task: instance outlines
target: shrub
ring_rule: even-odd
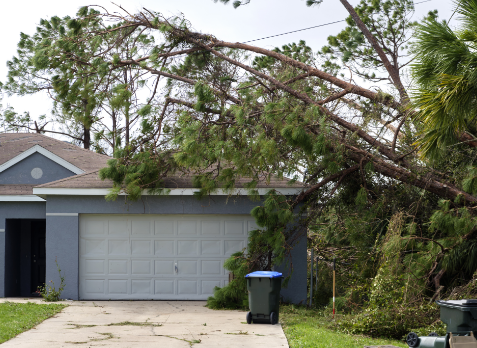
[[[440,333],[445,332],[445,328],[436,324],[439,313],[439,309],[437,305],[424,305],[413,307],[412,306],[406,307],[397,303],[386,308],[371,307],[361,313],[350,319],[337,323],[338,330],[350,334],[363,334],[375,337],[386,337],[390,338],[401,339],[412,331],[427,335],[433,331]]]
[[[64,276],[61,275],[61,270],[56,260],[55,261],[60,278],[60,285],[57,291],[54,283],[51,279],[50,282],[48,282],[52,284],[44,284],[44,286],[39,286],[37,291],[42,297],[46,302],[56,302],[60,300],[60,298],[61,294],[64,289],[65,285],[65,280]]]
[[[391,260],[383,263],[371,286],[369,293],[369,301],[366,308],[360,313],[353,317],[338,323],[338,330],[351,334],[363,334],[375,337],[386,337],[400,339],[411,331],[426,332],[426,336],[432,330],[432,325],[439,321],[440,308],[435,303],[427,304],[420,294],[422,285],[405,273],[400,265]],[[440,329],[436,326],[434,331]]]
[[[335,308],[336,312],[347,312],[349,309],[348,303],[348,299],[345,297],[336,297],[335,300]],[[333,300],[331,297],[329,300],[328,306],[327,308],[332,310],[333,306]]]
[[[222,288],[215,287],[214,292],[214,296],[209,297],[207,301],[207,307],[213,309],[248,309],[248,300],[245,275],[248,273],[248,266],[243,252],[238,252],[233,254],[230,258],[225,261],[224,268],[234,274],[234,279],[228,284]]]

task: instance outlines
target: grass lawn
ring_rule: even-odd
[[[62,310],[67,305],[59,304],[47,304],[21,303],[5,302],[0,304],[0,344],[33,327]]]
[[[382,339],[374,339],[363,336],[348,335],[336,332],[329,328],[332,323],[331,316],[324,315],[320,312],[302,307],[295,307],[290,305],[280,306],[280,321],[291,348],[303,348],[307,347],[322,348],[345,348],[358,347],[362,348],[366,345],[383,345],[385,344],[408,348],[407,344],[399,341]]]

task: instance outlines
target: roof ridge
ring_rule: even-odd
[[[36,187],[40,188],[43,187],[47,187],[52,184],[55,184],[71,180],[88,175],[95,173],[100,171],[100,169],[96,169],[98,170],[95,170],[81,174],[79,174],[68,177],[54,181],[53,181],[36,186],[33,187]]]
[[[110,159],[113,157],[95,152],[88,149],[81,148],[80,146],[75,145],[68,142],[62,141],[48,136],[40,133],[23,133],[26,134],[31,134],[38,135],[42,137],[46,138],[49,140],[53,140],[63,145],[68,145],[74,147],[76,151],[76,149],[80,150],[84,152],[88,152],[88,154],[92,154],[97,155],[102,157],[106,157]],[[15,133],[3,133],[6,134],[17,134]],[[36,144],[40,146],[42,145],[38,144]]]

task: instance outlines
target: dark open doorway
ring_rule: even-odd
[[[5,240],[5,297],[12,297],[20,296],[24,297],[37,296],[36,291],[39,286],[45,284],[46,260],[45,246],[46,228],[46,220],[20,219],[6,219]]]

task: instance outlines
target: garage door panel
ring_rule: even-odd
[[[85,270],[85,274],[88,275],[105,275],[105,266],[104,268],[105,261],[104,259],[100,260],[90,259],[86,259],[84,263]]]
[[[155,294],[160,295],[174,295],[175,293],[175,281],[171,279],[172,280],[155,280]]]
[[[88,256],[99,255],[105,255],[106,253],[106,240],[102,239],[83,239],[82,238],[81,243],[83,246],[83,255]]]
[[[131,274],[134,275],[152,275],[151,269],[153,268],[151,266],[152,260],[132,260],[131,263]]]
[[[202,221],[201,224],[201,235],[208,236],[220,236],[222,233],[221,222],[219,221]]]
[[[154,243],[155,255],[158,256],[174,256],[175,254],[175,241],[173,240],[155,240]]]
[[[136,256],[151,256],[152,254],[152,249],[153,245],[150,240],[131,240],[131,255]]]
[[[86,294],[92,294],[96,295],[100,294],[104,294],[104,285],[105,281],[104,280],[94,279],[85,279],[84,284],[84,286]]]
[[[130,232],[130,223],[131,221],[126,219],[123,219],[119,220],[112,220],[108,221],[108,234],[114,236],[129,236]]]
[[[131,293],[132,295],[139,294],[151,294],[153,293],[152,288],[152,281],[149,279],[132,279],[131,282]]]
[[[222,241],[220,240],[203,240],[205,241],[201,241],[201,255],[203,255],[214,256],[212,255],[218,256],[222,255],[222,250],[221,245],[222,247]]]
[[[115,255],[121,255],[119,256],[129,255],[129,239],[111,239],[109,240],[108,241],[108,255],[114,256]]]
[[[117,295],[127,295],[128,293],[128,280],[121,279],[119,280],[109,280],[108,283],[108,291],[110,294]]]
[[[132,235],[148,236],[152,234],[153,227],[154,221],[144,220],[132,220]]]
[[[170,220],[171,221],[156,220],[154,221],[155,227],[155,235],[161,236],[174,235],[175,233],[175,226],[174,221]]]
[[[197,275],[197,264],[198,262],[194,260],[183,260],[177,262],[178,266],[178,275]]]
[[[222,271],[223,270],[222,266],[222,262],[219,260],[202,260],[201,263],[201,275],[217,275],[219,276],[223,274]]]
[[[244,221],[226,221],[225,224],[225,235],[244,235]]]
[[[196,235],[197,233],[197,222],[195,221],[178,221],[178,234],[179,236],[188,235]]]
[[[158,275],[173,275],[174,273],[174,263],[176,263],[172,260],[156,260],[155,263],[155,274]]]
[[[224,242],[224,246],[225,256],[230,256],[234,253],[243,250],[245,246],[245,241],[241,240],[225,240]]]
[[[225,286],[229,274],[223,268],[224,261],[233,253],[246,247],[247,233],[252,227],[253,218],[246,215],[122,215],[80,214],[80,298],[92,300],[124,299],[197,300],[204,300],[213,294],[213,289],[217,286]]]
[[[84,234],[89,235],[102,235],[106,234],[107,225],[107,221],[105,221],[98,219],[90,219],[85,223],[84,228]]]
[[[182,256],[186,257],[199,255],[198,254],[198,241],[196,240],[180,240],[176,243],[178,243],[178,256]]]
[[[109,266],[108,273],[112,275],[127,275],[129,274],[128,269],[129,260],[109,260]]]
[[[219,280],[202,280],[201,283],[201,294],[210,296],[213,295],[214,291],[215,286],[220,287],[221,285],[221,281]]]
[[[198,291],[197,287],[198,283],[196,280],[179,280],[177,281],[178,285],[178,294],[189,295],[197,295]]]

